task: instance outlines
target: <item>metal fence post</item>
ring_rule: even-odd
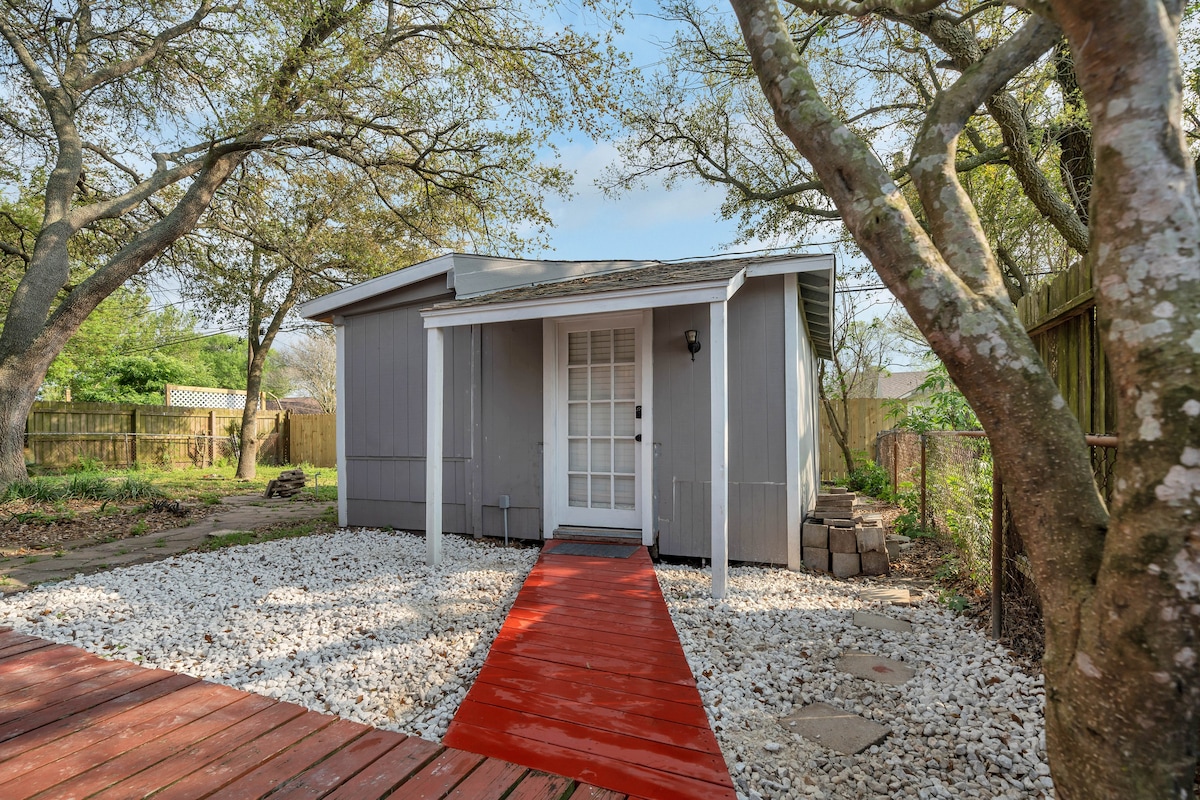
[[[920,437],[920,526],[922,531],[928,530],[927,519],[927,437],[923,432]]]
[[[892,471],[893,493],[898,493],[898,436],[893,434],[892,437]]]
[[[993,459],[992,514],[991,570],[992,574],[991,601],[992,631],[993,638],[1000,638],[1003,625],[1003,580],[1004,576],[1003,561],[1004,556],[1003,507],[1003,489],[1000,472]]]

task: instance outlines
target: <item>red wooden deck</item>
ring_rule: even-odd
[[[43,800],[92,797],[110,800],[153,796],[157,800],[288,798],[367,800],[378,798],[478,800],[622,800],[625,795],[484,756],[369,727],[186,676],[97,657],[79,649],[0,629],[0,799],[38,798]]]
[[[526,580],[476,680],[459,709],[444,740],[446,745],[585,781],[621,793],[658,800],[737,797],[645,548],[627,559],[556,555],[550,542]]]

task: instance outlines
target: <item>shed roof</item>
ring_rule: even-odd
[[[328,321],[343,308],[437,275],[446,275],[447,288],[453,288],[457,299],[423,308],[425,315],[453,316],[478,310],[520,307],[558,300],[584,300],[591,295],[621,296],[663,289],[727,285],[731,295],[743,278],[761,275],[796,274],[804,316],[815,352],[820,357],[831,358],[831,335],[834,264],[832,255],[792,255],[732,257],[675,262],[647,261],[533,261],[464,254],[449,254],[304,303],[299,310],[303,317]]]
[[[916,391],[929,375],[929,371],[892,372],[887,374],[881,374],[878,378],[875,397],[880,398],[897,398],[901,399],[909,397]]]
[[[747,266],[748,259],[716,259],[708,261],[698,261],[674,263],[651,262],[608,272],[508,289],[434,305],[431,310],[475,307],[528,300],[544,299],[628,289],[646,288],[731,279]]]

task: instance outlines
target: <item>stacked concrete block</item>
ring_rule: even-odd
[[[815,522],[804,522],[802,530],[803,561],[807,567],[828,573],[830,567],[829,548],[829,526]]]
[[[806,566],[817,570],[831,572],[837,577],[846,578],[860,574],[885,575],[889,573],[889,553],[880,514],[863,514],[855,508],[856,494],[839,487],[818,496],[817,504],[803,526],[802,541],[802,557]]]

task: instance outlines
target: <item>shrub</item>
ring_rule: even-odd
[[[886,499],[891,495],[890,478],[888,473],[883,467],[868,460],[857,466],[847,479],[847,487],[852,491],[864,493],[873,497]]]
[[[54,502],[63,498],[66,494],[66,487],[62,482],[39,477],[29,480],[16,482],[9,485],[2,496],[4,501],[24,499],[36,502]]]
[[[65,497],[104,500],[111,498],[111,487],[108,481],[102,476],[95,474],[79,474],[72,477],[66,486]]]
[[[112,489],[112,494],[115,499],[132,500],[159,497],[163,494],[149,479],[141,476],[128,475]]]

